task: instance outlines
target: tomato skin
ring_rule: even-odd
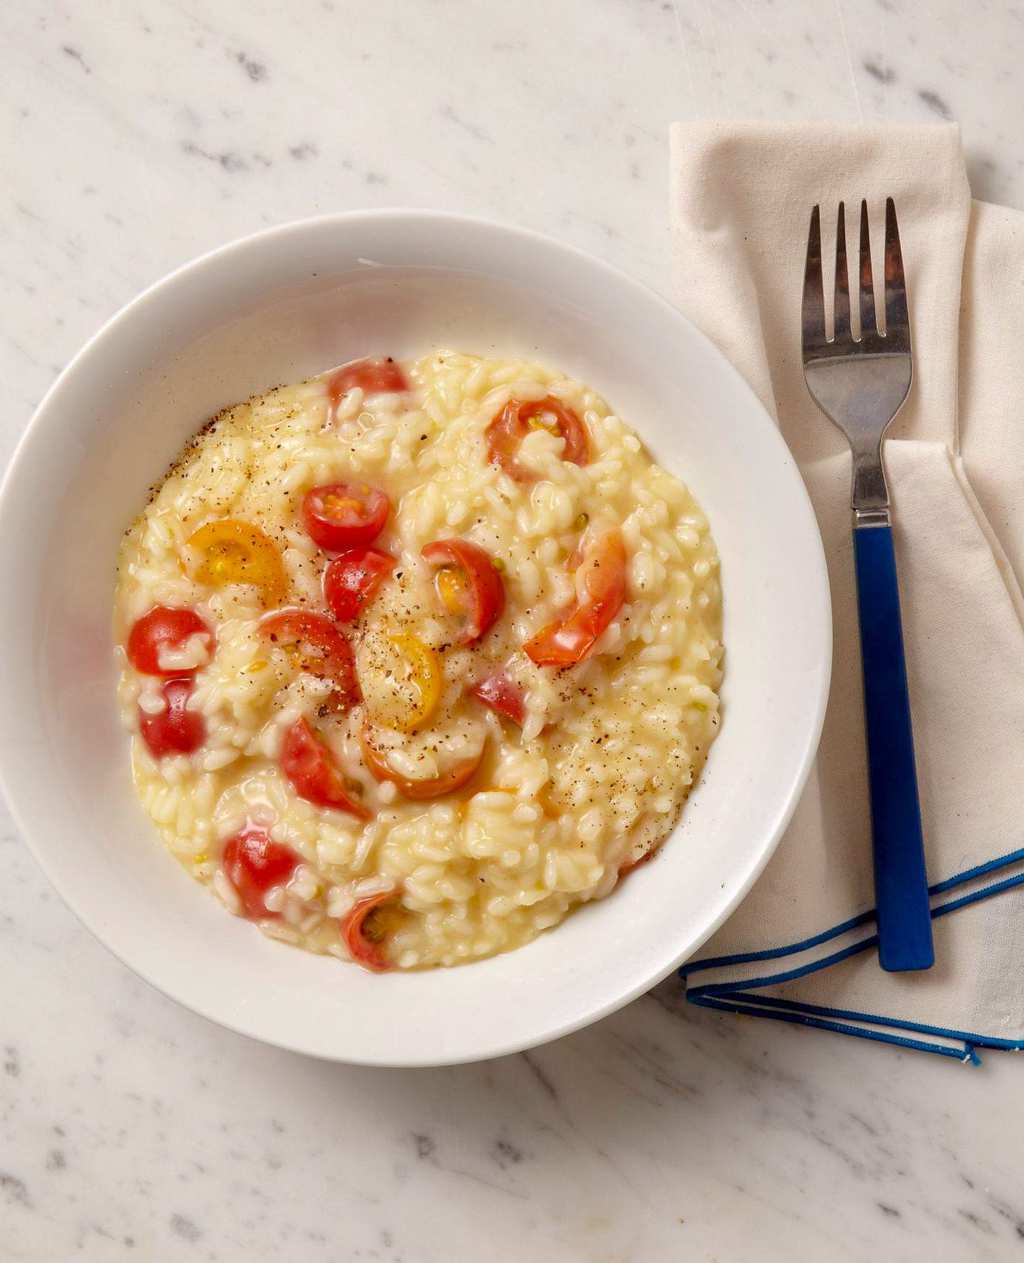
[[[577,574],[577,591],[583,593],[575,608],[562,618],[550,624],[524,645],[525,652],[536,664],[563,667],[579,663],[589,656],[599,638],[620,610],[625,598],[626,554],[621,532],[616,528],[605,532],[585,549]]]
[[[169,677],[182,677],[193,674],[196,669],[162,668],[159,661],[161,648],[178,649],[191,637],[198,634],[206,637],[208,648],[212,649],[214,636],[209,627],[195,611],[190,609],[155,606],[135,622],[129,634],[126,647],[127,656],[133,667],[142,674]]]
[[[272,887],[283,884],[290,876],[299,861],[298,855],[289,848],[272,840],[266,831],[253,825],[247,825],[244,829],[227,840],[222,851],[221,867],[237,893],[249,918],[255,920],[271,918],[279,915],[269,911],[264,904],[265,896]]]
[[[433,541],[422,550],[422,557],[435,568],[450,566],[458,567],[465,577],[469,587],[470,607],[467,620],[457,639],[461,644],[470,645],[479,641],[503,612],[505,601],[504,585],[492,559],[485,550],[467,540],[459,539]]]
[[[404,777],[394,772],[380,751],[374,746],[369,733],[364,726],[360,739],[366,766],[376,780],[392,782],[403,796],[414,801],[430,800],[458,790],[471,780],[481,763],[486,745],[485,741],[478,753],[456,763],[436,778],[417,780]]]
[[[541,400],[527,402],[511,399],[492,420],[485,431],[489,461],[498,465],[516,481],[531,481],[532,475],[521,467],[516,459],[519,447],[531,428],[531,423],[543,415],[553,416],[556,422],[557,431],[564,441],[562,459],[582,466],[589,463],[590,455],[589,435],[583,422],[576,412],[550,395]]]
[[[341,935],[354,961],[373,972],[384,972],[392,967],[391,963],[383,953],[382,944],[370,940],[364,933],[365,923],[369,914],[379,907],[395,900],[395,892],[384,892],[358,901],[343,918],[341,924]]]
[[[284,648],[293,646],[299,668],[318,677],[331,680],[335,685],[335,696],[344,707],[358,704],[360,696],[352,648],[344,634],[325,616],[307,610],[285,609],[264,617],[260,624],[260,632],[267,640]]]
[[[410,387],[401,366],[392,359],[376,359],[364,358],[347,363],[335,371],[328,380],[327,387],[330,408],[332,412],[348,391],[356,387],[361,388],[365,394],[406,392]]]
[[[397,564],[395,558],[387,553],[370,548],[355,548],[339,555],[328,564],[323,580],[325,601],[339,623],[351,622],[357,618]]]
[[[305,718],[300,718],[288,729],[283,741],[280,759],[281,768],[297,795],[315,805],[347,812],[365,820],[371,819],[371,814],[363,804],[351,798],[347,792],[341,775],[329,750],[317,737]]]
[[[496,712],[522,727],[525,720],[525,699],[522,691],[504,671],[498,671],[478,683],[470,690],[473,696]]]
[[[631,873],[651,860],[658,852],[660,848],[660,845],[653,847],[637,859],[628,860],[620,867],[618,875],[620,882]]]
[[[318,547],[328,552],[340,552],[371,544],[383,530],[391,509],[390,500],[383,491],[361,484],[334,483],[312,488],[304,497],[302,512],[305,528]]]
[[[139,730],[142,738],[153,757],[158,759],[170,754],[192,754],[203,745],[206,733],[205,720],[201,714],[187,709],[187,702],[193,691],[194,685],[192,678],[167,679],[161,689],[166,705],[165,710],[153,715],[139,708]]]

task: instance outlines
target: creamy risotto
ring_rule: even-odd
[[[540,364],[441,351],[409,363],[367,359],[224,410],[191,442],[124,539],[114,611],[121,698],[138,796],[174,856],[230,909],[275,938],[378,970],[455,964],[520,946],[588,900],[602,898],[670,833],[718,729],[721,647],[718,560],[706,519],[684,485],[652,461],[631,429],[588,387]]]

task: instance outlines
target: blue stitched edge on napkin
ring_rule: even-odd
[[[878,933],[874,933],[836,952],[793,969],[744,980],[686,987],[686,1001],[699,1006],[749,1016],[784,1021],[949,1057],[978,1066],[977,1047],[1014,1051],[1024,1050],[1024,1040],[1007,1040],[995,1036],[934,1026],[867,1013],[838,1009],[756,994],[756,989],[791,981],[829,967],[878,945]],[[690,975],[705,970],[785,958],[812,949],[865,925],[874,924],[876,917],[872,909],[807,939],[782,947],[686,962],[678,974],[687,985]],[[928,887],[930,896],[939,895],[1024,860],[1024,849],[1016,850]],[[1024,884],[1024,871],[931,908],[933,920]],[[917,1039],[896,1030],[960,1041],[960,1047]],[[857,1021],[891,1030],[873,1030]]]

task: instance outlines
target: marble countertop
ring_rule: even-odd
[[[386,1072],[327,1065],[263,1047],[209,1025],[154,993],[101,948],[59,902],[0,811],[0,1260],[376,1260],[399,1263],[715,1260],[1000,1260],[1024,1256],[1020,1070],[1009,1056],[989,1055],[980,1070],[815,1032],[687,1009],[673,981],[591,1029],[528,1054],[446,1071]],[[452,0],[323,0],[305,5],[143,0],[88,6],[25,0],[0,11],[4,173],[0,363],[6,394],[0,448],[5,461],[45,387],[88,335],[144,286],[197,253],[268,224],[337,208],[408,204],[463,210],[520,222],[591,250],[661,290],[667,283],[667,124],[677,118],[959,119],[976,195],[1024,207],[1024,150],[1019,133],[1024,17],[1019,7],[993,0],[963,20],[961,3],[894,0],[715,0],[537,0],[460,4]]]

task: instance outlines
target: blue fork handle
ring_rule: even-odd
[[[865,707],[874,866],[880,962],[884,970],[896,972],[927,969],[935,962],[901,622],[898,581],[890,526],[856,526],[853,533],[856,567]]]

